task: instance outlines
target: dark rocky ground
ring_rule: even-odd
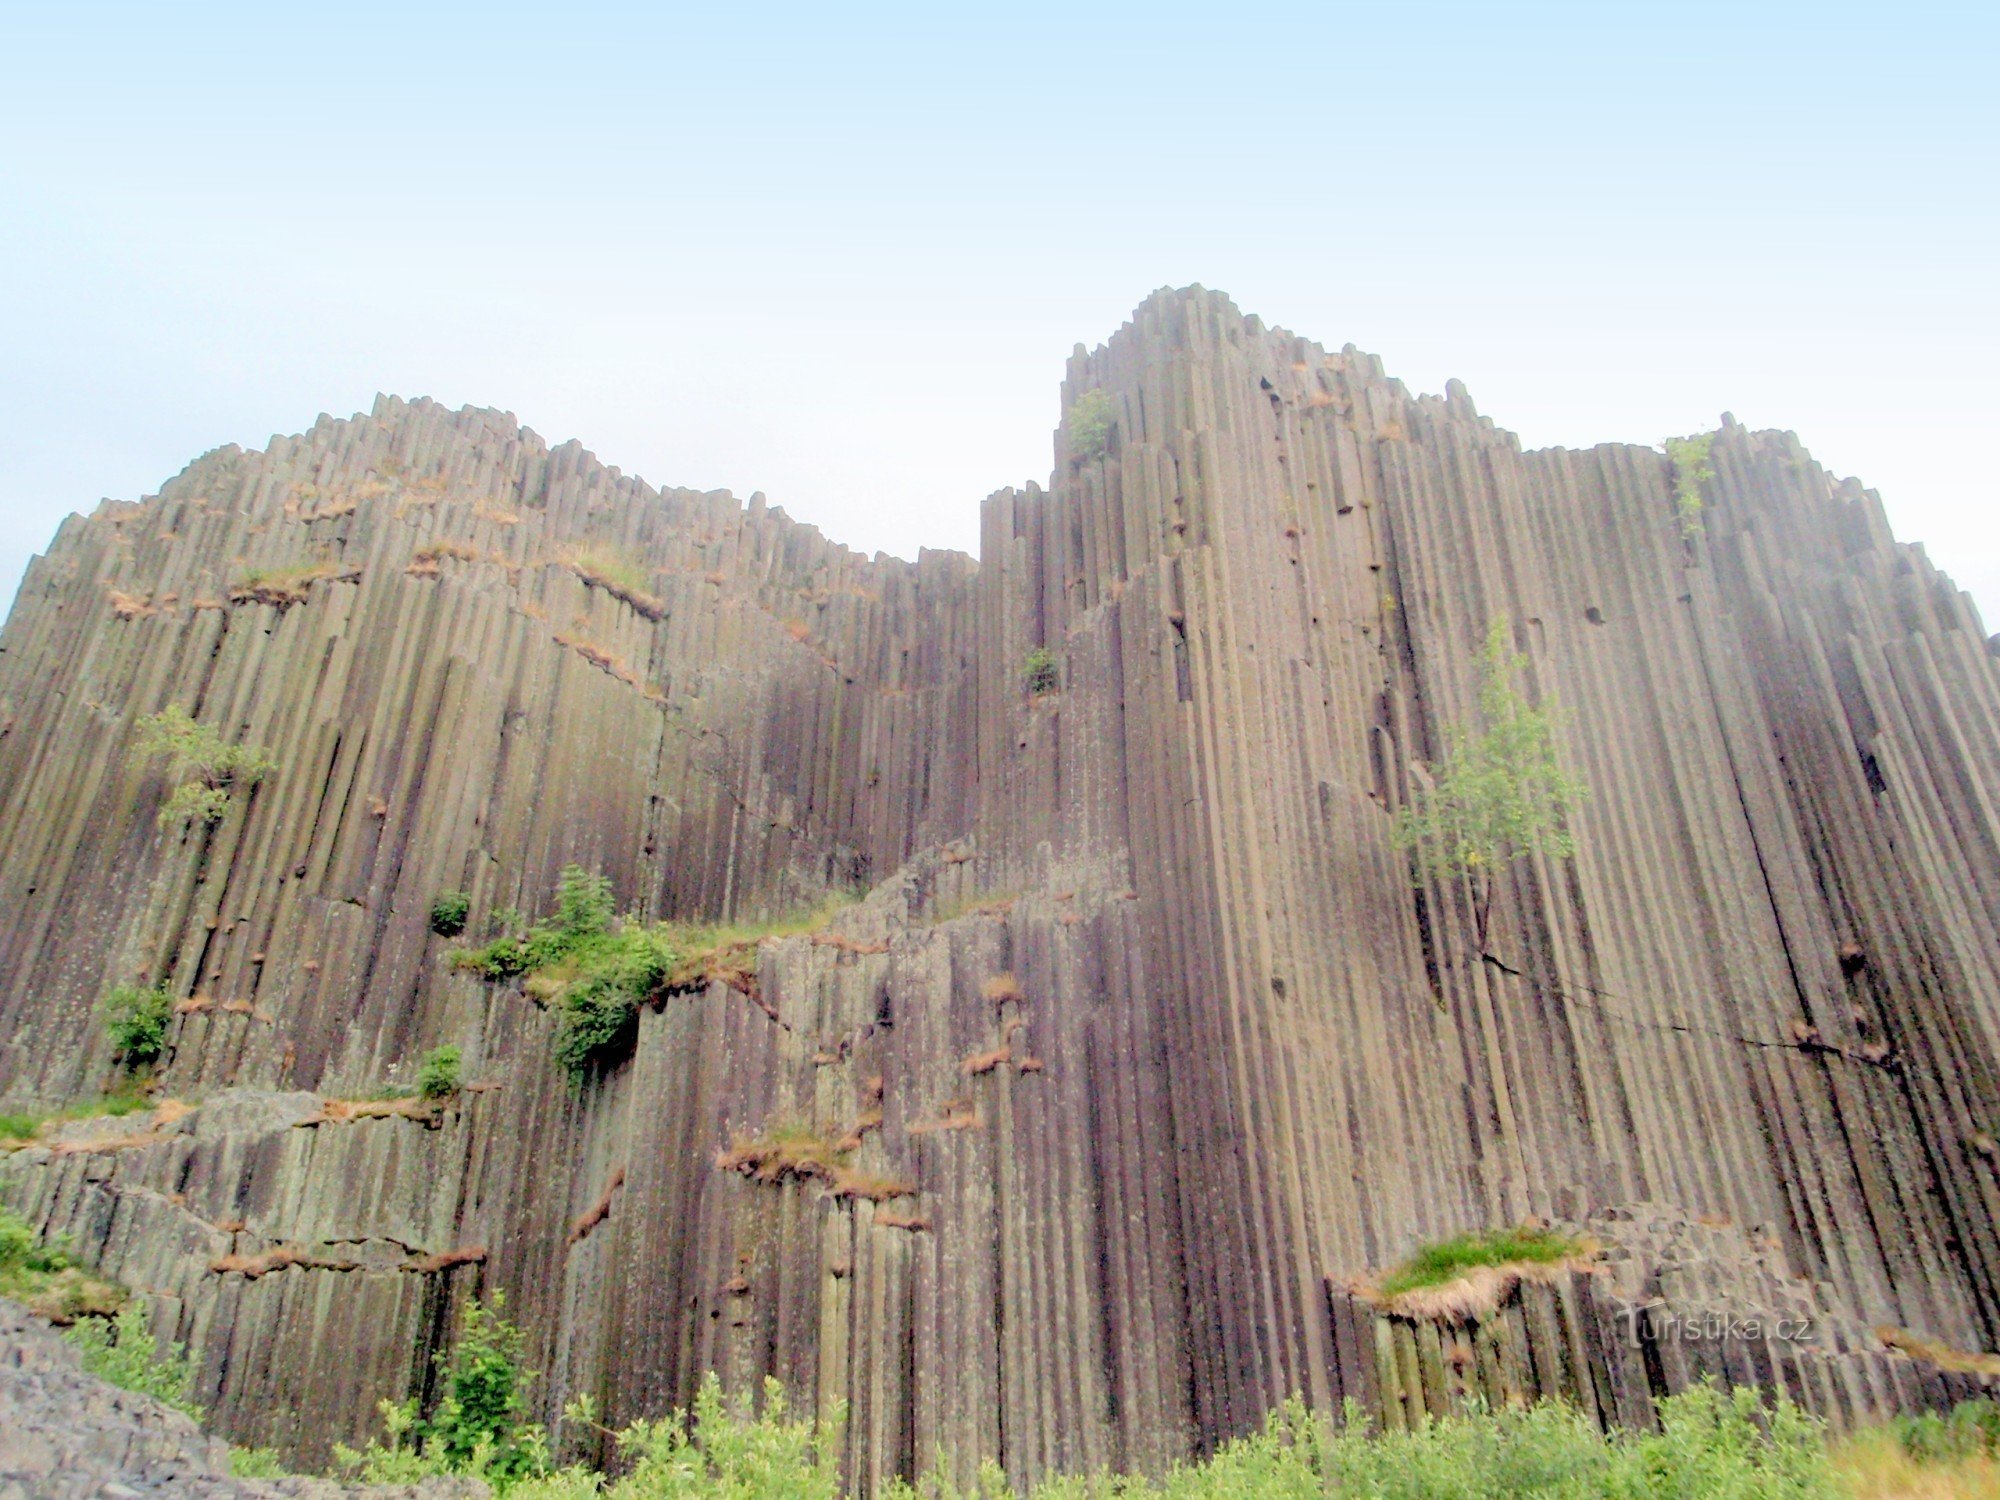
[[[311,1478],[244,1480],[229,1476],[227,1442],[204,1432],[191,1418],[149,1397],[120,1389],[83,1372],[76,1349],[18,1304],[0,1300],[0,1500],[75,1500],[152,1495],[228,1498],[289,1497],[299,1500],[369,1497],[373,1500],[474,1500],[487,1494],[486,1486],[474,1480],[433,1480],[417,1486],[365,1486]]]

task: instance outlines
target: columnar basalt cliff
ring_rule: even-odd
[[[1780,1385],[1834,1418],[1941,1399],[1973,1379],[1895,1349],[2000,1345],[2000,666],[1966,597],[1887,527],[1875,495],[1826,475],[1791,436],[1722,424],[1699,530],[1682,526],[1668,460],[1641,446],[1525,452],[1458,388],[1418,398],[1352,348],[1331,354],[1198,289],[1154,295],[1104,348],[1071,358],[1064,404],[1103,391],[1114,419],[1103,448],[1058,434],[1053,484],[988,499],[979,556],[859,557],[755,498],[654,489],[494,413],[382,398],[371,414],[200,459],[152,498],[72,519],[30,570],[0,644],[0,1101],[19,1109],[94,1097],[115,1065],[94,1008],[113,984],[164,981],[178,1000],[159,1086],[197,1108],[68,1127],[0,1161],[5,1196],[160,1301],[196,1349],[222,1430],[312,1459],[369,1428],[377,1399],[423,1392],[455,1304],[498,1288],[529,1332],[544,1405],[590,1391],[615,1422],[685,1401],[704,1370],[849,1405],[850,1466],[863,1489],[942,1450],[964,1471],[993,1454],[1015,1475],[1164,1463],[1250,1426],[1287,1394],[1367,1400],[1392,1420],[1467,1392],[1570,1394],[1614,1421],[1647,1421],[1652,1397],[1704,1372]],[[650,917],[758,919],[860,885],[865,900],[645,1009],[630,1056],[574,1086],[552,1059],[553,1020],[522,989],[450,969],[427,912],[438,891],[469,891],[476,930],[498,907],[543,910],[566,862],[608,873],[621,904]],[[1476,647],[1494,618],[1510,621],[1536,696],[1563,704],[1562,755],[1587,786],[1571,860],[1521,860],[1500,879],[1483,951],[1465,887],[1414,888],[1391,818],[1477,704]],[[1444,1234],[1534,1215],[1591,1229],[1609,1258],[1449,1319],[1379,1309],[1355,1279]],[[173,703],[278,761],[213,827],[156,825],[168,780],[133,754],[136,721]],[[1641,1307],[1684,1314],[1794,1311],[1817,1321],[1811,1343],[1702,1351],[1632,1332]],[[731,1147],[777,1121],[844,1138],[869,1187],[734,1170]],[[353,1108],[448,1042],[473,1085],[437,1112]],[[1031,692],[1024,662],[1051,653],[1055,690]]]

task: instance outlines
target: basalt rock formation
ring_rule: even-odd
[[[1390,1420],[1462,1394],[1566,1393],[1623,1422],[1701,1371],[1782,1386],[1835,1419],[1948,1398],[1985,1377],[1943,1352],[2000,1344],[2000,668],[1967,597],[1887,528],[1876,496],[1817,467],[1792,436],[1722,423],[1698,529],[1682,525],[1668,459],[1636,445],[1526,452],[1464,392],[1415,397],[1352,347],[1332,354],[1198,289],[1154,295],[1103,348],[1071,357],[1064,404],[1103,391],[1114,421],[1102,445],[1058,432],[1053,483],[988,499],[979,556],[859,557],[755,498],[655,489],[493,412],[394,400],[255,451],[213,451],[147,499],[70,520],[29,572],[0,644],[0,1102],[42,1108],[94,1096],[115,1066],[94,1007],[113,984],[164,981],[178,1000],[159,1088],[199,1108],[68,1127],[0,1161],[7,1199],[156,1299],[197,1353],[220,1429],[310,1460],[368,1430],[377,1399],[427,1393],[455,1305],[498,1288],[528,1332],[545,1410],[587,1390],[614,1423],[685,1401],[704,1370],[848,1405],[850,1465],[862,1489],[944,1451],[962,1472],[990,1453],[1017,1475],[1164,1463],[1250,1426],[1287,1394],[1368,1400]],[[469,891],[476,932],[498,907],[543,910],[566,862],[608,873],[620,903],[651,918],[766,918],[859,885],[867,898],[647,1007],[628,1057],[574,1086],[552,1059],[553,1022],[521,989],[450,969],[427,912],[439,891]],[[1476,645],[1506,618],[1588,796],[1573,815],[1574,858],[1521,860],[1504,873],[1482,951],[1463,884],[1415,886],[1390,820],[1477,705]],[[1377,1306],[1360,1280],[1429,1239],[1535,1215],[1592,1230],[1608,1257],[1440,1318]],[[135,721],[173,703],[279,763],[214,825],[156,826],[168,779],[132,753]],[[860,1186],[750,1162],[738,1147],[775,1122],[845,1140]],[[1819,1320],[1797,1346],[1663,1338],[1660,1318],[1765,1310]],[[442,1042],[460,1047],[470,1087],[439,1108],[356,1107]],[[1036,647],[1054,659],[1052,691],[1024,670]]]

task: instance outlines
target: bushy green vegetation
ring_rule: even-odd
[[[1676,510],[1684,537],[1691,539],[1702,532],[1704,501],[1702,485],[1716,476],[1710,461],[1714,434],[1701,434],[1692,436],[1666,439],[1664,446],[1673,471]]]
[[[1663,1401],[1661,1433],[1606,1435],[1577,1410],[1556,1403],[1424,1420],[1409,1431],[1372,1432],[1360,1408],[1350,1405],[1341,1427],[1313,1415],[1296,1399],[1275,1411],[1257,1435],[1226,1445],[1205,1463],[1179,1467],[1161,1480],[1103,1476],[1052,1481],[1033,1488],[1033,1500],[1302,1500],[1308,1497],[1350,1497],[1355,1500],[1516,1500],[1520,1497],[1573,1500],[1602,1496],[1634,1500],[1822,1500],[1835,1485],[1817,1422],[1788,1403],[1766,1413],[1754,1390],[1740,1389],[1725,1395],[1705,1387]],[[933,1479],[914,1487],[923,1500],[983,1500],[1011,1493],[991,1470],[970,1493]]]
[[[1947,1415],[1930,1414],[1901,1416],[1888,1425],[1851,1433],[1834,1445],[1831,1456],[1834,1470],[1848,1494],[1877,1500],[1989,1500],[2000,1491],[2000,1407],[1987,1398],[1962,1402]]]
[[[504,1315],[504,1295],[496,1293],[489,1303],[468,1302],[444,1370],[445,1395],[429,1419],[420,1418],[414,1402],[381,1404],[387,1441],[373,1440],[361,1452],[337,1445],[334,1452],[341,1465],[369,1483],[409,1483],[428,1476],[449,1473],[475,1473],[502,1490],[531,1475],[549,1472],[547,1434],[528,1418],[527,1391],[535,1376],[522,1368],[524,1336]]]
[[[136,754],[144,762],[166,757],[170,776],[180,782],[157,814],[160,828],[172,828],[190,819],[207,825],[219,822],[227,811],[233,791],[251,788],[278,768],[275,761],[261,748],[226,743],[216,729],[199,723],[177,704],[138,721]]]
[[[728,1402],[712,1372],[699,1387],[691,1414],[675,1412],[657,1421],[638,1421],[612,1435],[622,1473],[616,1480],[577,1465],[550,1471],[512,1488],[513,1500],[581,1500],[598,1495],[614,1500],[840,1500],[839,1451],[844,1414],[838,1409],[825,1421],[790,1417],[781,1384],[766,1378],[761,1411],[754,1411],[748,1399]],[[565,1412],[565,1422],[596,1426],[590,1402],[580,1399]]]
[[[1574,1408],[1552,1403],[1422,1421],[1410,1431],[1374,1432],[1357,1406],[1338,1427],[1294,1400],[1275,1411],[1259,1433],[1226,1445],[1205,1462],[1180,1466],[1161,1479],[1100,1474],[1047,1481],[1028,1491],[1033,1500],[1303,1500],[1347,1496],[1354,1500],[1579,1500],[1600,1496],[1645,1500],[1813,1500],[1838,1492],[1819,1423],[1786,1402],[1767,1410],[1753,1389],[1722,1393],[1704,1386],[1661,1403],[1661,1432],[1605,1434]],[[615,1480],[582,1466],[550,1467],[545,1435],[525,1427],[529,1467],[509,1473],[493,1462],[493,1447],[476,1445],[463,1460],[448,1459],[436,1445],[412,1438],[419,1424],[404,1410],[391,1417],[396,1446],[347,1457],[366,1479],[399,1483],[441,1472],[479,1472],[517,1500],[838,1500],[841,1410],[818,1422],[791,1416],[778,1383],[767,1380],[760,1409],[725,1399],[712,1373],[700,1387],[691,1413],[635,1423],[614,1435],[622,1473]],[[1001,1500],[1016,1493],[997,1465],[987,1463],[968,1491],[938,1472],[890,1487],[891,1500]],[[580,1399],[565,1412],[565,1423],[596,1428],[591,1404]]]
[[[51,1124],[73,1120],[106,1117],[122,1117],[153,1106],[155,1101],[146,1093],[140,1080],[128,1078],[118,1091],[96,1099],[67,1106],[59,1110],[38,1114],[21,1113],[0,1115],[0,1142],[14,1144],[33,1141]]]
[[[1586,1247],[1573,1237],[1545,1229],[1523,1227],[1467,1232],[1424,1247],[1386,1276],[1378,1289],[1384,1297],[1395,1297],[1407,1292],[1449,1283],[1478,1268],[1525,1264],[1554,1264],[1580,1256]]]
[[[112,1314],[127,1300],[123,1289],[87,1274],[58,1243],[42,1245],[29,1225],[11,1210],[0,1208],[0,1295],[21,1303],[51,1321],[68,1322],[79,1317]]]
[[[233,1477],[248,1479],[272,1479],[292,1477],[274,1449],[233,1446],[229,1454],[229,1472]]]
[[[463,891],[448,891],[435,896],[429,910],[429,924],[432,931],[440,937],[457,937],[465,930],[470,910],[470,896]]]
[[[133,1300],[111,1318],[81,1318],[63,1336],[79,1348],[85,1371],[110,1383],[155,1398],[201,1420],[204,1410],[190,1395],[194,1370],[182,1344],[161,1345],[152,1330],[149,1310],[143,1302]]]
[[[1114,404],[1109,394],[1102,390],[1091,390],[1080,395],[1071,405],[1067,419],[1067,428],[1070,454],[1074,459],[1087,460],[1099,457],[1105,452],[1116,416]]]
[[[1899,1416],[1889,1427],[1900,1447],[1913,1459],[1930,1462],[1949,1462],[1978,1456],[1991,1457],[2000,1452],[2000,1405],[1989,1399],[1975,1399],[1958,1403],[1949,1414],[1928,1413]]]
[[[531,994],[558,1009],[557,1058],[575,1079],[585,1077],[592,1066],[624,1049],[635,1032],[639,1006],[662,986],[681,953],[665,924],[646,925],[633,918],[617,921],[609,879],[571,864],[560,873],[555,914],[518,935],[505,934],[485,946],[453,954],[453,963],[494,980],[529,974]]]
[[[445,1045],[434,1049],[425,1056],[419,1071],[416,1091],[422,1099],[434,1101],[448,1099],[460,1090],[462,1061],[460,1050],[456,1046]]]
[[[1480,710],[1486,727],[1476,735],[1457,728],[1449,733],[1447,754],[1427,787],[1415,788],[1410,803],[1398,811],[1393,830],[1396,845],[1414,854],[1413,869],[1417,884],[1452,875],[1470,876],[1477,888],[1476,929],[1483,949],[1496,870],[1531,851],[1566,859],[1575,848],[1565,821],[1570,808],[1584,796],[1583,786],[1562,769],[1555,750],[1555,718],[1551,710],[1532,708],[1514,683],[1528,661],[1512,649],[1510,624],[1504,618],[1493,620],[1481,652]]]
[[[106,1031],[121,1061],[128,1066],[137,1067],[155,1062],[164,1050],[167,1032],[174,1010],[175,998],[163,983],[150,987],[124,985],[113,988],[102,1002],[101,1011]]]
[[[664,991],[731,973],[743,985],[754,970],[754,948],[765,938],[817,930],[851,895],[840,896],[810,911],[755,925],[646,924],[633,915],[617,918],[609,880],[571,864],[559,876],[555,914],[525,927],[516,913],[502,913],[508,924],[498,937],[480,947],[455,951],[450,962],[494,981],[526,975],[529,994],[558,1011],[557,1057],[574,1078],[583,1079],[598,1064],[621,1053],[635,1035],[640,1005]]]
[[[1027,652],[1023,665],[1024,683],[1030,695],[1039,697],[1056,691],[1060,685],[1059,665],[1053,653],[1045,646],[1038,646]]]

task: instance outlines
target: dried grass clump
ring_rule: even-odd
[[[149,617],[157,611],[149,598],[142,598],[115,590],[109,590],[108,598],[115,616],[122,621]]]
[[[626,1170],[622,1166],[616,1170],[598,1199],[572,1222],[566,1243],[573,1246],[584,1240],[596,1226],[609,1217],[614,1194],[623,1186],[626,1180]]]
[[[783,628],[786,635],[795,642],[804,643],[810,637],[810,628],[804,620],[794,618],[784,621]]]
[[[155,1105],[149,1125],[141,1130],[118,1133],[107,1130],[90,1136],[50,1143],[51,1156],[65,1156],[83,1154],[109,1154],[144,1148],[164,1142],[169,1138],[168,1126],[194,1112],[196,1106],[177,1099],[166,1099]]]
[[[810,941],[816,946],[831,947],[840,952],[852,955],[877,955],[889,952],[892,945],[886,941],[865,941],[830,932],[818,932],[811,935]]]
[[[415,551],[404,572],[410,576],[429,579],[439,577],[441,560],[448,558],[464,561],[500,561],[469,544],[451,540],[440,540]]]
[[[399,1269],[404,1272],[418,1274],[435,1274],[460,1265],[485,1263],[487,1252],[485,1246],[467,1246],[412,1258],[404,1262]]]
[[[1026,997],[1017,977],[1013,972],[1007,971],[991,976],[982,987],[982,994],[985,999],[996,1004],[1024,1001]]]
[[[1962,1350],[1904,1329],[1891,1326],[1880,1326],[1874,1332],[1886,1347],[1931,1364],[1943,1372],[2000,1376],[2000,1354]]]
[[[331,562],[281,568],[252,570],[241,577],[230,587],[229,596],[234,603],[260,603],[283,610],[306,600],[313,583],[326,579],[357,581],[361,575],[357,568],[343,573]]]
[[[565,565],[588,585],[599,588],[625,603],[647,620],[657,622],[665,617],[665,602],[646,588],[650,580],[648,572],[640,563],[608,547],[599,546],[582,549],[562,559]]]
[[[321,1099],[321,1113],[298,1122],[302,1128],[328,1123],[349,1123],[361,1120],[403,1118],[428,1125],[436,1121],[442,1106],[442,1101],[412,1096],[353,1100]]]
[[[968,1077],[982,1076],[993,1071],[999,1066],[1012,1060],[1011,1048],[1004,1044],[989,1051],[973,1053],[960,1061],[960,1072]]]
[[[785,1123],[769,1127],[757,1136],[736,1135],[729,1148],[718,1153],[715,1162],[718,1169],[739,1174],[755,1182],[770,1185],[817,1180],[831,1184],[848,1163],[838,1143],[808,1125]]]
[[[882,1109],[878,1106],[871,1106],[862,1112],[837,1144],[836,1149],[844,1153],[859,1150],[867,1134],[880,1130],[884,1118]]]
[[[352,1270],[358,1264],[350,1260],[338,1260],[316,1256],[300,1247],[279,1245],[270,1250],[254,1254],[229,1254],[212,1261],[208,1269],[214,1274],[240,1274],[248,1281],[293,1266],[307,1269]]]
[[[613,651],[587,638],[557,634],[553,637],[558,644],[573,650],[586,661],[616,679],[653,697],[663,696],[650,684],[645,682],[634,669]]]
[[[933,1224],[930,1216],[917,1212],[905,1212],[877,1208],[873,1217],[874,1226],[880,1228],[899,1229],[912,1233],[928,1233],[933,1231]]]
[[[971,1098],[959,1098],[945,1102],[940,1119],[915,1123],[908,1127],[908,1134],[914,1135],[979,1128],[984,1122]]]
[[[831,1195],[837,1198],[878,1203],[914,1196],[917,1192],[915,1184],[903,1179],[887,1175],[842,1168],[835,1172],[831,1185]]]

